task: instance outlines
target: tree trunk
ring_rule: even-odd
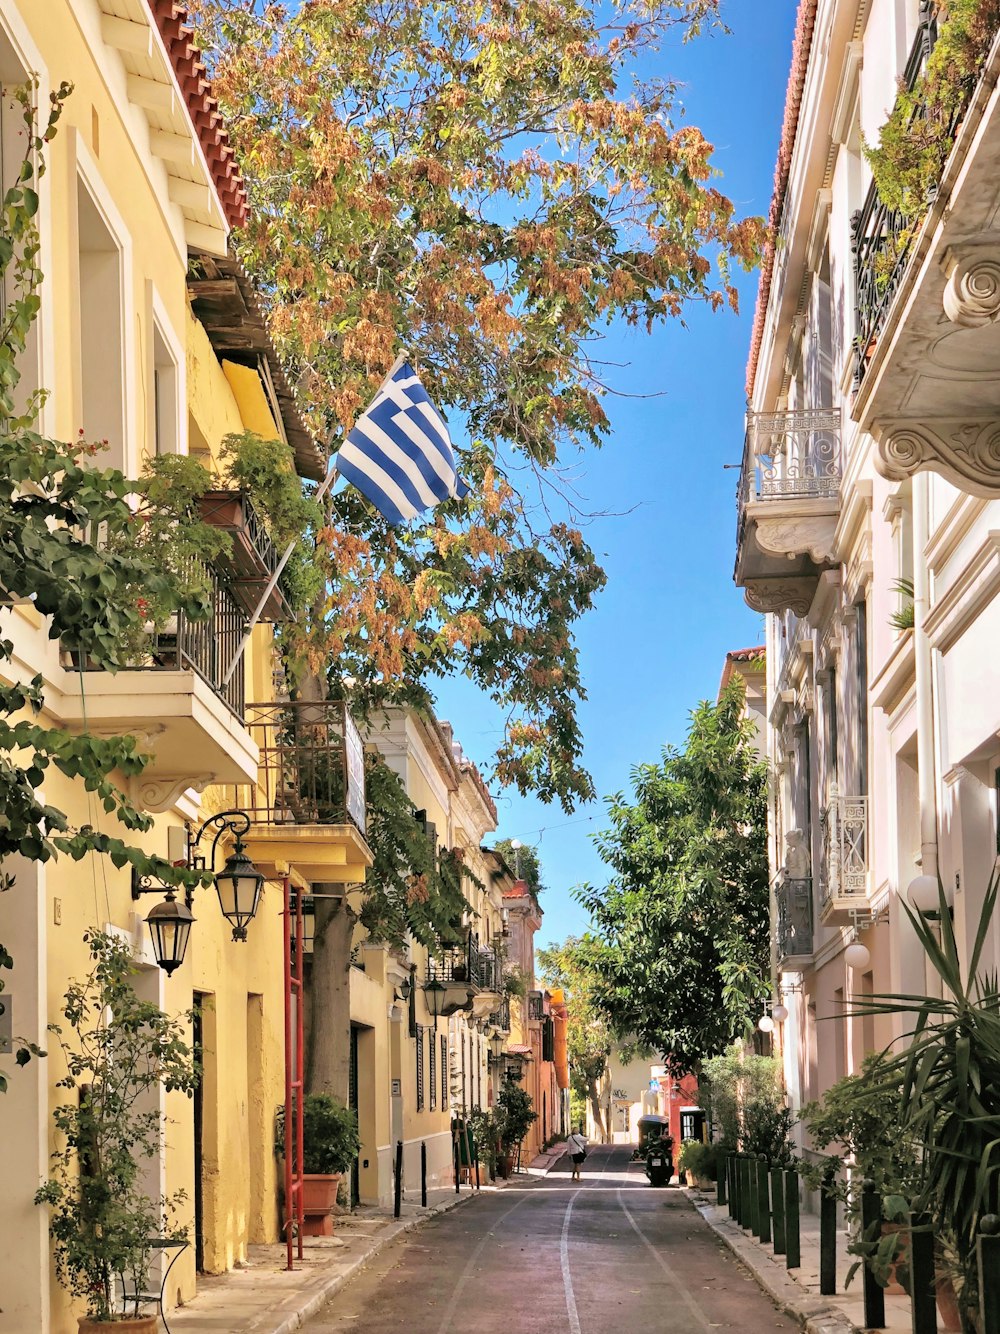
[[[306,1088],[309,1093],[329,1093],[346,1104],[349,1096],[350,1034],[350,965],[355,917],[343,898],[318,897],[342,891],[342,886],[316,884],[313,888],[316,894],[315,932],[309,1001],[309,1025],[306,1067]]]
[[[588,1095],[595,1124],[603,1142],[607,1142],[608,1134],[603,1122],[598,1086],[596,1080],[590,1079],[588,1083]]]

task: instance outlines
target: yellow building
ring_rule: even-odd
[[[370,856],[362,836],[363,800],[348,769],[351,724],[332,707],[308,722],[311,745],[341,756],[345,778],[337,787],[339,805],[287,801],[302,746],[290,754],[277,739],[300,721],[290,705],[275,705],[271,625],[260,624],[241,653],[242,632],[276,555],[245,496],[222,497],[235,555],[212,573],[212,619],[192,627],[178,615],[135,669],[113,674],[73,670],[30,605],[5,610],[3,629],[15,644],[14,673],[44,678],[48,723],[105,734],[133,734],[155,759],[128,789],[137,806],[157,816],[151,832],[133,837],[147,853],[184,855],[184,829],[228,808],[247,810],[253,823],[246,846],[269,882],[245,943],[235,943],[212,890],[197,890],[188,956],[170,978],[154,965],[144,919],[155,898],[134,896],[130,876],[104,860],[7,865],[17,882],[2,904],[4,939],[16,962],[9,983],[17,1032],[45,1046],[46,1023],[56,1018],[67,981],[86,975],[83,929],[93,925],[120,933],[134,945],[137,992],[174,1014],[195,1011],[193,1036],[204,1062],[204,1078],[194,1102],[176,1093],[163,1098],[168,1140],[146,1183],[153,1197],[186,1190],[190,1247],[171,1272],[168,1305],[192,1297],[198,1270],[219,1273],[245,1257],[247,1245],[279,1237],[273,1137],[274,1112],[283,1099],[281,873],[288,868],[298,882],[362,882]],[[289,441],[300,475],[321,477],[324,462],[299,417],[246,280],[226,256],[228,230],[244,218],[245,201],[223,129],[177,4],[163,0],[0,0],[0,74],[5,90],[37,78],[40,105],[63,79],[76,85],[48,154],[39,210],[43,304],[25,364],[27,384],[48,389],[40,429],[56,439],[107,439],[106,460],[135,477],[151,455],[192,451],[215,468],[224,436],[245,430]],[[52,1277],[46,1213],[31,1201],[47,1170],[61,1059],[55,1052],[20,1071],[0,1055],[11,1089],[4,1099],[4,1190],[0,1196],[0,1332],[70,1334],[77,1314]],[[54,774],[44,793],[75,824],[120,832],[81,786]],[[17,134],[9,95],[0,108],[0,137]],[[281,617],[280,599],[267,610],[271,621]]]
[[[481,845],[496,826],[497,810],[475,766],[463,755],[449,725],[410,709],[393,709],[371,727],[368,739],[400,778],[429,837],[441,848],[458,852],[469,874],[465,878],[467,940],[461,947],[431,954],[411,937],[404,951],[365,941],[359,930],[350,984],[352,1089],[358,1112],[362,1144],[355,1190],[360,1201],[388,1203],[393,1193],[392,1163],[397,1142],[403,1142],[404,1187],[412,1195],[420,1190],[421,1145],[426,1145],[428,1186],[432,1189],[454,1182],[452,1122],[475,1109],[492,1105],[498,1062],[492,1061],[488,1036],[510,1024],[503,989],[505,947],[502,894],[512,878],[501,860]],[[442,992],[425,990],[430,979],[441,984]]]

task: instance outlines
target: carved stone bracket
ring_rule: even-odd
[[[817,564],[827,564],[834,559],[834,536],[837,525],[836,516],[765,519],[758,517],[756,521],[756,540],[759,547],[766,551],[779,555],[794,555],[808,553]]]
[[[804,617],[809,610],[818,582],[815,577],[791,577],[786,579],[780,578],[749,580],[744,584],[744,594],[747,604],[754,610],[764,614],[790,610],[800,617]]]
[[[187,790],[192,789],[200,793],[215,780],[215,773],[172,775],[153,772],[131,779],[129,787],[129,794],[134,804],[141,810],[154,813],[161,813],[172,809]]]
[[[947,251],[944,260],[946,280],[943,296],[943,305],[946,316],[954,323],[967,328],[977,328],[996,322],[1000,316],[1000,239],[991,239]]]
[[[876,425],[873,432],[877,442],[875,461],[879,472],[890,481],[900,481],[922,470],[934,470],[958,488],[971,494],[989,498],[1000,497],[1000,420],[995,416],[977,418],[904,418]]]

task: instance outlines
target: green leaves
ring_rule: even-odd
[[[633,801],[620,794],[607,800],[612,827],[594,838],[614,877],[605,889],[586,886],[578,894],[594,920],[598,945],[593,954],[598,977],[597,1002],[617,1032],[662,1053],[677,1072],[690,1071],[751,1029],[761,1003],[769,994],[770,959],[766,833],[766,771],[754,748],[752,729],[743,716],[743,687],[733,682],[715,704],[703,703],[695,711],[684,752],[665,749],[661,764],[638,766],[633,772]]]

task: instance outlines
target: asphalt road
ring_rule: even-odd
[[[792,1321],[780,1314],[676,1188],[650,1189],[640,1164],[628,1164],[628,1149],[595,1147],[585,1161],[581,1183],[571,1182],[567,1163],[545,1178],[531,1178],[484,1195],[434,1219],[389,1246],[304,1327],[314,1334],[390,1334],[405,1329],[408,1334],[602,1334],[630,1328],[648,1334],[710,1334],[714,1330],[791,1331]]]

